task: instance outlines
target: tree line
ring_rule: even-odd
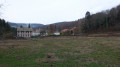
[[[79,22],[78,20],[79,25],[78,23],[78,28],[81,29],[82,34],[83,33],[88,33],[103,32],[107,32],[111,31],[112,32],[116,31],[120,31],[120,5],[116,7],[115,7],[110,10],[108,10],[96,13],[96,14],[91,15],[89,11],[87,12],[86,13],[85,18],[81,19],[80,20]]]
[[[76,20],[77,21],[68,22],[64,23],[60,23],[46,26],[46,28],[48,31],[52,31],[52,32],[56,29],[57,30],[61,32],[61,30],[65,29],[69,29],[75,27],[77,28],[75,29],[74,30],[74,34],[77,35],[88,33],[92,33],[103,32],[109,32],[120,31],[120,5],[117,5],[119,6],[113,8],[109,10],[102,11],[95,14],[91,14],[88,10],[86,13],[84,18]],[[54,29],[50,27],[54,27],[55,29]]]
[[[14,35],[16,35],[16,29],[11,27],[8,23],[8,21],[7,23],[4,19],[0,19],[0,38],[13,38]]]

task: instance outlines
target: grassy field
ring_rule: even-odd
[[[120,38],[118,37],[107,37],[109,38],[101,37],[49,37],[40,39],[20,40],[4,40],[0,41],[0,67],[120,67]]]

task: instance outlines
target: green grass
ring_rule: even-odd
[[[32,40],[34,39],[28,40],[4,40],[0,41],[0,67],[120,67],[120,38],[111,37],[107,38],[96,37],[57,37],[51,38],[53,37],[47,37],[47,38]],[[51,56],[49,59],[48,56]]]

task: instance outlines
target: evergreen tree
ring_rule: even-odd
[[[23,28],[22,24],[20,27],[21,28]]]
[[[11,28],[9,24],[8,23],[7,21],[5,28],[5,32],[10,32],[11,30]]]
[[[30,26],[30,24],[29,22],[28,28],[32,28]]]
[[[13,31],[12,33],[11,28],[9,24],[8,25],[8,21],[7,23],[4,19],[0,19],[0,38],[12,38],[13,36]]]

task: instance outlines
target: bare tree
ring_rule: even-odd
[[[47,33],[52,34],[55,32],[55,28],[54,24],[50,24],[48,27],[48,31],[50,32]]]

